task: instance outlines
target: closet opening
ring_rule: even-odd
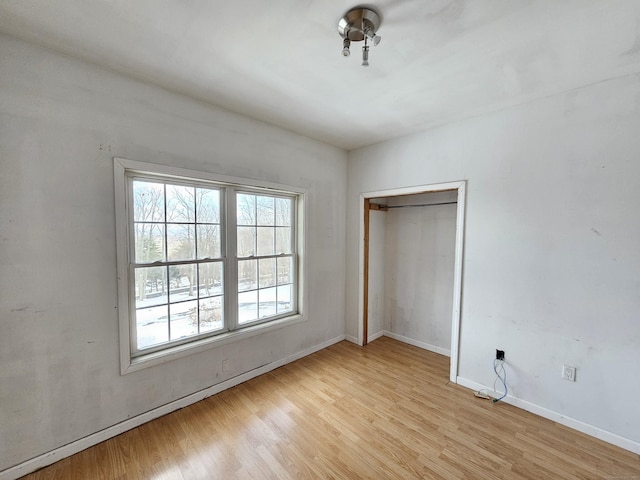
[[[360,310],[359,341],[362,346],[384,335],[450,357],[450,381],[457,382],[461,297],[462,289],[462,265],[465,201],[465,181],[363,193],[361,197],[360,294]]]

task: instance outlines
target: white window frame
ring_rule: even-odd
[[[305,227],[306,189],[275,183],[160,165],[114,157],[115,208],[118,285],[118,307],[120,346],[121,375],[232,342],[304,321],[304,301],[306,297],[305,267],[306,263],[305,246]],[[224,236],[221,243],[227,247],[222,253],[224,268],[224,309],[227,322],[224,330],[202,338],[194,338],[168,345],[164,348],[157,347],[137,352],[132,343],[133,339],[135,301],[134,282],[130,275],[130,268],[133,254],[130,240],[132,221],[130,210],[129,183],[132,176],[171,182],[189,182],[207,184],[222,188],[221,205],[226,205],[225,212],[221,212],[221,222],[225,222],[225,216],[234,219],[221,228]],[[294,262],[294,312],[254,321],[241,326],[237,324],[237,290],[236,219],[235,204],[236,192],[256,194],[293,196],[294,200],[293,229],[295,235]]]

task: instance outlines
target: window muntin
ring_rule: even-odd
[[[163,355],[185,351],[172,348],[200,340],[275,320],[298,318],[298,271],[296,217],[300,194],[288,193],[256,187],[245,187],[208,180],[194,180],[179,173],[179,177],[131,170],[123,170],[128,215],[129,271],[126,290],[129,298],[129,324],[130,363],[158,358],[156,352]]]

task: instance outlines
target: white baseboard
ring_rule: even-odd
[[[360,342],[359,342],[357,337],[351,336],[346,334],[344,339],[348,341],[357,345],[360,345]]]
[[[501,400],[501,402],[507,403],[578,431],[612,444],[636,454],[640,454],[640,443],[631,440],[564,415],[510,395]],[[456,383],[475,391],[482,390],[493,396],[495,394],[501,396],[488,387],[458,376],[456,379]]]
[[[381,337],[384,336],[384,331],[380,331],[376,333],[368,336],[368,342],[372,342]]]
[[[345,339],[344,334],[284,358],[257,368],[157,408],[92,434],[0,472],[0,480],[13,480],[65,458],[150,421],[185,407],[275,369],[328,347]]]
[[[383,335],[402,342],[421,348],[449,357],[451,357],[451,353],[450,349],[447,349],[426,343],[422,342],[385,330],[383,333]]]

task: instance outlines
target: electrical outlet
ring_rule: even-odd
[[[500,360],[504,361],[505,357],[505,352],[502,350],[500,350],[496,349],[496,360]]]
[[[563,365],[562,374],[562,378],[568,381],[572,381],[575,382],[576,380],[576,367],[565,365]]]
[[[224,372],[228,372],[230,367],[230,362],[228,359],[224,359],[222,363],[222,371]]]

